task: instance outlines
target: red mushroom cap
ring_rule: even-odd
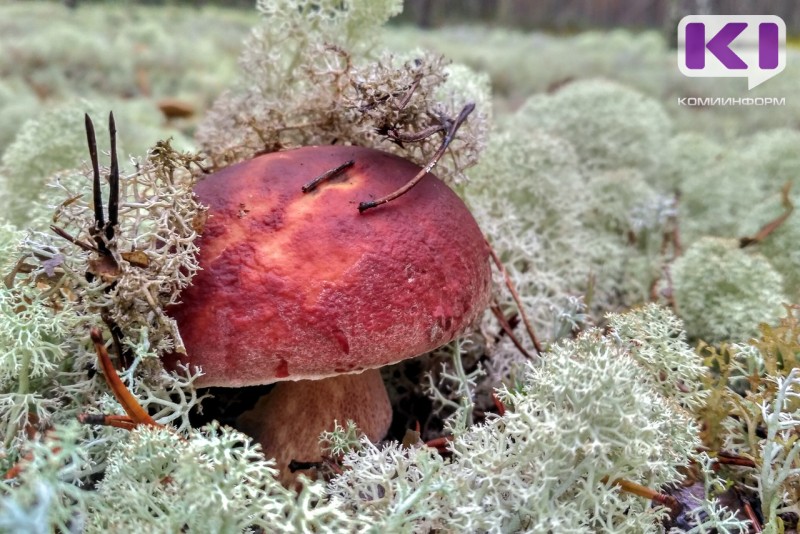
[[[178,323],[187,355],[173,354],[166,362],[172,368],[179,360],[202,368],[204,374],[196,384],[204,386],[246,386],[286,380],[314,379],[384,366],[431,350],[457,337],[484,309],[489,299],[491,276],[486,243],[474,219],[457,195],[430,173],[408,193],[387,204],[360,214],[358,202],[379,198],[401,187],[420,170],[408,160],[372,149],[348,146],[319,146],[268,154],[227,168],[204,179],[195,188],[198,199],[209,208],[209,216],[199,243],[201,270],[182,294],[182,303],[169,311]],[[307,194],[300,191],[303,184],[351,159],[356,163]]]

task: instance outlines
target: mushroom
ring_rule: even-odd
[[[179,327],[187,354],[172,354],[165,362],[172,369],[180,362],[203,369],[196,385],[238,387],[279,382],[251,411],[240,418],[240,427],[260,441],[267,456],[276,458],[284,483],[293,480],[288,468],[290,461],[320,461],[319,434],[351,418],[372,442],[384,438],[391,421],[391,407],[378,368],[431,351],[457,337],[483,312],[489,300],[491,275],[488,248],[476,222],[459,197],[436,177],[430,174],[407,193],[388,204],[361,214],[357,208],[359,201],[381,197],[396,190],[421,169],[407,160],[373,149],[349,146],[315,146],[267,154],[221,170],[199,182],[195,191],[199,200],[209,207],[209,216],[199,241],[201,270],[182,294],[182,303],[170,310]]]

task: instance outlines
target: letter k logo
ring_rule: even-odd
[[[781,72],[786,65],[786,29],[784,21],[777,16],[769,15],[689,15],[681,20],[678,26],[678,67],[681,73],[689,77],[748,77],[748,90],[753,88]]]
[[[705,69],[705,53],[706,47],[727,69],[747,69],[747,64],[735,53],[728,46],[747,28],[747,24],[742,22],[732,22],[728,23],[706,43],[705,38],[705,24],[696,22],[686,25],[686,66],[690,69]]]

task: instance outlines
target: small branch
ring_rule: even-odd
[[[677,515],[681,509],[681,505],[675,497],[657,492],[647,487],[621,478],[612,480],[610,484],[619,487],[622,491],[646,498],[658,504],[664,505]],[[608,484],[608,477],[603,477],[602,481]]]
[[[402,187],[390,194],[373,201],[366,201],[359,204],[358,209],[360,213],[396,199],[406,193],[424,178],[436,165],[452,142],[458,130],[463,123],[475,107],[475,103],[468,103],[463,108],[455,120],[449,121],[442,121],[448,126],[446,134],[439,148],[428,163],[418,174]]]
[[[304,193],[310,192],[316,189],[318,185],[324,181],[326,181],[336,177],[341,174],[347,169],[353,166],[355,162],[354,160],[350,160],[338,166],[323,173],[301,187],[301,191]]]
[[[50,228],[53,232],[75,245],[84,250],[91,252],[100,253],[100,251],[95,247],[87,243],[82,242],[68,233],[62,229],[54,225],[51,225]]]
[[[386,136],[391,141],[402,146],[403,143],[408,143],[419,142],[435,134],[446,130],[446,126],[442,123],[437,125],[433,125],[418,132],[406,133],[400,133],[393,129],[379,129],[378,133]]]
[[[397,107],[398,110],[403,110],[407,106],[410,101],[413,94],[419,86],[423,76],[421,72],[420,72],[415,75],[414,79],[406,92],[400,101],[398,102]]]
[[[787,182],[782,189],[781,193],[782,197],[782,205],[785,212],[773,220],[764,225],[756,234],[751,237],[744,237],[740,238],[740,248],[744,248],[755,243],[759,243],[765,239],[780,227],[789,217],[793,213],[794,205],[790,199],[789,194],[792,182]]]
[[[754,468],[757,467],[755,462],[749,458],[720,451],[716,455],[715,459],[716,463],[726,465],[731,465]]]
[[[490,308],[500,324],[502,329],[509,337],[515,346],[525,358],[531,359],[532,357],[530,353],[524,348],[518,338],[514,334],[510,325],[497,304],[493,304]]]
[[[21,273],[25,274],[29,273],[33,271],[34,267],[24,262],[32,256],[30,254],[26,254],[18,259],[17,262],[13,268],[4,278],[4,283],[7,288],[10,289],[14,286],[14,280],[17,274]]]
[[[132,430],[138,426],[129,416],[118,415],[90,414],[82,413],[77,416],[78,421],[83,424],[92,425],[107,426],[129,430]]]
[[[506,319],[509,326],[512,331],[516,329],[519,324],[520,324],[521,320],[518,312],[514,312]],[[495,342],[499,342],[502,337],[507,333],[501,328],[500,331],[495,334],[494,339]]]
[[[751,523],[756,534],[763,532],[762,526],[751,504],[747,501],[743,501],[743,507],[747,516]]]
[[[538,355],[542,354],[543,350],[527,315],[518,293],[515,288],[512,281],[500,259],[487,239],[484,240],[490,252],[492,258],[498,270],[502,275],[507,288],[508,288],[523,320],[528,334]]]

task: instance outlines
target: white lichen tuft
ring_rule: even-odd
[[[437,172],[441,179],[457,182],[464,180],[463,170],[474,164],[486,141],[491,104],[487,77],[473,73],[464,76],[464,67],[448,67],[440,56],[421,51],[400,56],[376,53],[373,49],[378,28],[401,9],[401,3],[394,0],[382,0],[378,2],[285,0],[258,3],[264,21],[253,32],[240,59],[243,70],[239,83],[217,100],[198,130],[197,138],[216,166],[220,167],[249,158],[257,154],[308,145],[347,144],[370,146],[399,154],[421,165],[426,164],[437,150],[448,127],[468,102],[478,107],[467,120]]]
[[[762,255],[738,247],[737,241],[707,237],[699,240],[687,249],[685,253],[672,264],[669,271],[672,287],[665,287],[662,291],[673,292],[678,314],[684,322],[689,336],[711,342],[728,341],[743,341],[756,334],[758,325],[763,322],[775,322],[780,316],[784,299],[782,278]]]
[[[614,335],[618,338],[634,360],[646,371],[642,373],[642,379],[648,381],[665,398],[676,402],[681,406],[693,412],[702,406],[706,399],[707,393],[701,389],[702,380],[708,371],[702,360],[688,344],[682,322],[669,309],[653,304],[649,304],[624,314],[611,314],[607,318]]]
[[[346,515],[332,504],[321,501],[321,486],[311,483],[298,495],[279,484],[273,462],[263,458],[258,445],[253,445],[248,437],[230,429],[213,424],[200,430],[194,430],[184,437],[167,428],[138,428],[116,446],[109,457],[106,473],[90,505],[91,511],[87,532],[105,532],[109,528],[148,532],[156,522],[162,532],[181,531],[241,532],[260,527],[267,531],[298,532],[317,531],[321,528],[329,531],[346,526]]]
[[[651,372],[645,354],[664,353],[669,369],[687,378],[698,371],[697,357],[683,345],[680,335],[672,342],[678,323],[668,312],[653,308],[615,319],[621,331],[644,333],[639,345],[592,330],[573,340],[556,344],[539,364],[527,364],[517,384],[497,391],[507,410],[503,416],[489,417],[485,423],[455,431],[449,449],[453,457],[447,462],[431,449],[418,445],[405,448],[393,443],[381,448],[366,442],[344,454],[343,472],[332,480],[328,490],[350,510],[364,514],[371,523],[393,530],[414,532],[435,529],[464,532],[556,531],[657,532],[662,511],[637,497],[621,492],[612,481],[623,478],[656,488],[682,479],[680,468],[688,464],[699,442],[696,424],[684,409],[661,394],[664,390],[674,397],[682,395],[655,380],[642,380],[642,375]],[[643,313],[659,326],[643,326]]]
[[[602,80],[583,80],[569,83],[551,95],[535,95],[528,100],[513,119],[526,128],[534,127],[565,138],[572,143],[584,165],[593,170],[609,170],[623,168],[636,168],[649,176],[661,163],[661,147],[666,144],[672,129],[670,120],[660,103],[636,91],[610,81]]]
[[[796,369],[791,370],[785,378],[774,377],[777,393],[771,403],[761,403],[761,414],[766,427],[766,436],[761,445],[760,455],[762,460],[760,472],[755,482],[765,520],[765,532],[772,534],[782,531],[778,527],[778,514],[789,512],[797,514],[800,510],[795,499],[788,499],[790,490],[796,496],[798,482],[800,482],[800,445],[795,436],[800,423],[800,411],[797,407],[800,400],[800,370]]]

